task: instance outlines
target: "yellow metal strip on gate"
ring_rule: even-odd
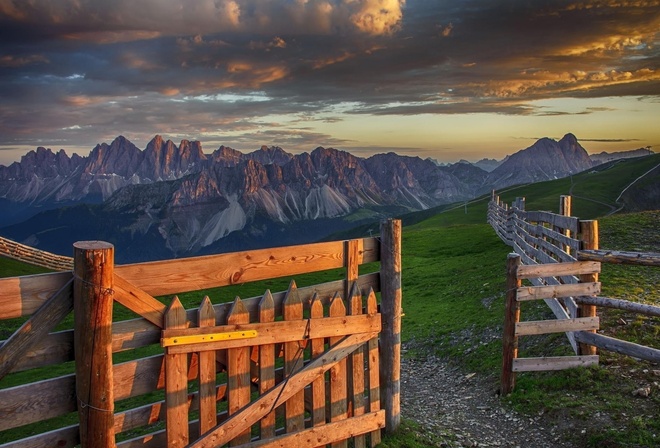
[[[257,337],[258,333],[256,330],[247,330],[243,331],[227,332],[196,335],[180,336],[161,338],[161,346],[164,347],[179,345],[196,344],[221,341],[253,338]]]

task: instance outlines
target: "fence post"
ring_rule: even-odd
[[[77,406],[78,406],[80,439],[82,448],[109,448],[115,446],[112,350],[112,327],[114,248],[112,244],[100,241],[81,241],[74,244],[74,336]]]
[[[584,250],[599,250],[598,220],[588,220],[586,221],[580,221],[580,232],[581,248]],[[578,317],[595,317],[597,313],[595,305],[580,304],[578,307]],[[579,355],[597,355],[597,347],[581,343],[579,346]],[[580,275],[580,282],[598,282],[598,273],[593,274],[586,274]],[[590,332],[595,333],[595,330],[589,330]]]
[[[381,311],[382,315],[381,354],[382,400],[386,415],[386,432],[391,433],[397,430],[400,424],[400,359],[402,300],[401,281],[401,221],[389,219],[381,223],[381,281]]]
[[[559,214],[563,216],[570,217],[572,212],[572,199],[570,195],[561,195],[560,197]],[[563,249],[566,253],[570,255],[571,249],[569,245],[562,245]],[[568,237],[572,236],[571,235],[571,231],[568,229],[563,230],[563,234]]]
[[[515,386],[515,374],[512,369],[513,360],[517,358],[518,346],[518,339],[515,333],[515,325],[520,319],[520,305],[517,299],[517,288],[521,287],[521,282],[517,276],[517,271],[521,263],[520,255],[514,253],[510,253],[507,258],[507,267],[505,316],[502,343],[503,341],[503,352],[502,365],[501,386],[500,391],[502,396],[506,395],[512,392]]]

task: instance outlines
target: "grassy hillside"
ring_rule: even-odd
[[[404,216],[403,245],[403,346],[408,357],[434,353],[468,372],[477,372],[495,391],[498,387],[501,358],[501,337],[504,308],[505,260],[511,249],[500,241],[486,221],[487,196],[471,202]],[[548,424],[563,427],[571,420],[586,430],[573,433],[574,440],[579,446],[596,447],[660,446],[660,388],[647,400],[632,396],[631,391],[645,384],[660,380],[654,373],[660,367],[603,351],[600,367],[559,372],[520,374],[515,393],[501,401],[503,406],[514,408],[534,416],[543,415]],[[527,210],[557,210],[560,195],[574,191],[574,215],[584,218],[599,218],[601,248],[660,252],[660,210],[603,217],[617,206],[615,200],[627,185],[660,161],[660,155],[616,164],[570,178],[513,188],[498,193],[507,203],[519,195],[527,197]],[[660,269],[605,265],[601,276],[603,295],[660,305]],[[636,342],[643,342],[660,349],[660,318],[641,318],[628,313],[599,310],[605,333]],[[215,290],[180,295],[187,307],[195,306],[206,293],[215,301],[257,296],[267,288],[278,291],[286,289],[288,278]],[[569,345],[562,334],[535,339],[521,344],[521,356],[532,356],[569,354]],[[548,317],[552,314],[542,304],[523,307],[523,320]],[[385,439],[387,447],[425,446],[413,435],[406,437]],[[338,278],[342,273],[330,272],[295,279],[301,285]],[[20,268],[0,258],[0,275],[22,275]],[[378,234],[378,224],[357,229],[356,234]],[[118,317],[128,315],[119,310]]]

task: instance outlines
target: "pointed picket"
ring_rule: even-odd
[[[374,412],[380,410],[380,390],[379,369],[380,363],[379,356],[378,337],[374,337],[368,341],[367,345],[368,355],[368,369],[369,411]],[[378,308],[376,296],[372,288],[370,290],[367,299],[367,303],[366,310],[368,315],[373,315],[378,313]],[[381,442],[381,431],[378,429],[370,433],[370,446],[373,448]]]
[[[228,370],[228,414],[232,415],[236,413],[250,402],[250,347],[242,347],[240,348],[232,348],[227,350]],[[236,297],[228,314],[227,320],[227,324],[232,325],[249,323],[249,312],[239,297]],[[230,442],[230,446],[235,446],[249,442],[251,437],[250,427]]]
[[[287,401],[285,406],[286,422],[286,432],[289,433],[304,429],[304,389],[295,394]],[[284,370],[285,380],[303,367],[304,355],[304,348],[303,341],[296,341],[284,343]],[[294,320],[301,320],[303,317],[303,304],[300,298],[295,281],[291,282],[283,303],[283,317],[285,321]]]
[[[312,383],[312,422],[313,426],[319,426],[326,423],[326,404],[325,381],[325,377],[323,375]],[[310,319],[323,319],[324,315],[323,304],[316,293],[312,299],[310,313]],[[325,338],[319,338],[311,340],[311,358],[315,359],[323,354],[325,350]]]
[[[166,394],[165,398],[167,410],[166,415],[166,430],[168,447],[185,447],[189,440],[188,425],[187,358],[187,354],[169,354],[165,353],[165,372]],[[165,329],[181,329],[187,327],[186,311],[176,295],[165,312]]]
[[[349,380],[350,384],[349,391],[351,398],[354,417],[360,416],[365,413],[365,398],[364,394],[365,390],[364,359],[364,347],[361,347],[348,358],[349,370]],[[348,310],[350,315],[358,315],[362,314],[362,296],[356,281],[353,285],[350,297]],[[361,435],[354,438],[354,448],[365,448],[365,436]]]
[[[346,368],[347,364],[346,359],[343,359],[330,369],[330,421],[334,422],[347,419],[347,381]],[[336,293],[330,304],[330,317],[341,317],[346,316],[346,307],[339,293]],[[331,444],[333,448],[347,448],[347,441],[345,440]],[[340,337],[334,337],[329,340],[331,347],[342,339]]]
[[[215,387],[216,369],[216,360],[215,351],[211,350],[199,352],[199,386],[200,408],[200,430],[202,434],[213,428],[217,424],[216,395]],[[216,320],[214,308],[208,296],[205,296],[198,311],[198,323],[199,327],[211,327],[216,325]]]
[[[275,386],[275,348],[274,344],[267,344],[259,347],[259,389],[260,395],[263,395]],[[275,319],[275,311],[273,298],[270,290],[267,290],[259,303],[259,322],[264,323],[273,322]],[[271,438],[275,436],[275,426],[276,422],[274,410],[261,419],[260,424],[260,435],[261,439]]]

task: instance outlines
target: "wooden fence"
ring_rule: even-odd
[[[560,214],[541,211],[525,211],[525,198],[517,198],[509,208],[493,193],[488,212],[488,221],[502,240],[515,250],[508,258],[506,306],[503,341],[502,393],[511,393],[515,384],[515,372],[523,371],[554,370],[598,363],[596,347],[655,362],[660,362],[660,350],[596,334],[600,324],[596,311],[596,306],[625,309],[653,316],[660,315],[660,307],[596,296],[602,291],[598,279],[601,262],[612,262],[660,266],[660,254],[626,253],[599,250],[598,221],[584,221],[571,216],[571,197],[565,196],[560,197]],[[518,336],[565,332],[576,356],[551,358],[518,359]],[[552,321],[520,322],[520,302],[543,299],[558,320]],[[523,286],[522,280],[526,281],[532,286]]]
[[[0,346],[0,386],[8,374],[75,361],[75,373],[0,389],[0,431],[11,432],[20,427],[77,412],[78,422],[0,445],[5,448],[48,446],[85,447],[240,446],[346,446],[349,439],[354,447],[377,445],[381,427],[393,432],[400,423],[401,235],[401,221],[389,220],[382,224],[380,238],[369,238],[119,266],[114,266],[114,247],[103,242],[82,242],[74,244],[74,270],[69,272],[0,279],[0,320],[27,317],[27,321]],[[327,270],[345,268],[344,279],[298,288],[293,279],[287,291],[212,305],[206,297],[198,309],[184,310],[177,297],[167,306],[153,297]],[[141,315],[138,319],[112,322],[114,301]],[[74,309],[74,330],[53,331],[54,327]],[[158,354],[140,358],[140,348],[157,344],[163,347]],[[113,364],[113,356],[136,349],[135,359]],[[360,275],[359,266],[380,261],[380,271]],[[164,390],[164,400],[153,394]]]
[[[0,254],[8,257],[39,266],[58,271],[73,270],[73,258],[59,255],[37,249],[33,247],[21,244],[6,238],[0,236]]]

